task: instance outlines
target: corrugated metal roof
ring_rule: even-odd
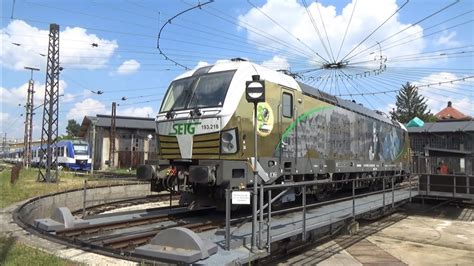
[[[468,121],[471,123],[467,123],[469,124],[464,128],[464,131],[470,131],[474,132],[474,120]]]
[[[141,129],[150,129],[154,130],[155,128],[155,119],[153,118],[130,117],[121,116],[117,116],[116,119],[116,128],[120,128]],[[96,126],[103,127],[110,127],[111,121],[111,116],[105,115],[97,115],[97,119],[98,119]]]
[[[459,121],[441,122],[437,122],[425,123],[423,127],[414,127],[408,128],[408,132],[411,133],[432,132],[432,133],[439,132],[455,132],[460,131],[465,132],[470,131],[474,131],[474,121],[472,120],[470,121]]]
[[[155,131],[155,118],[132,117],[118,116],[116,118],[116,128],[118,129],[122,128],[123,129],[135,129],[150,130]],[[82,137],[84,136],[92,121],[92,119],[97,119],[96,127],[101,127],[110,128],[111,122],[111,116],[107,115],[97,115],[96,117],[92,116],[85,116],[82,122],[80,131],[79,136]]]
[[[448,149],[436,148],[430,147],[426,147],[427,150],[434,151],[442,152],[446,153],[463,154],[470,154],[473,152],[469,151],[461,150]]]

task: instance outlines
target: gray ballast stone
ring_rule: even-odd
[[[75,228],[73,227],[88,225],[89,222],[74,217],[71,212],[67,207],[57,207],[53,212],[51,219],[35,219],[35,226],[48,232],[55,231],[66,228]]]
[[[151,240],[149,244],[136,248],[134,253],[147,256],[170,261],[188,263],[193,263],[199,260],[207,258],[217,252],[217,244],[202,239],[195,233],[189,229],[181,227],[175,227],[160,232]]]

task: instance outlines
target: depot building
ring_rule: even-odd
[[[157,152],[157,144],[155,134],[155,122],[154,118],[116,116],[115,125],[115,151],[112,159],[110,149],[111,126],[112,120],[110,115],[98,115],[94,116],[85,116],[81,124],[79,135],[82,138],[94,147],[94,170],[106,170],[111,167],[116,168],[136,168],[137,165],[144,164],[146,160],[151,160],[156,158]],[[95,126],[95,142],[93,134]]]

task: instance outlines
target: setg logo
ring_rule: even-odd
[[[190,123],[175,123],[172,128],[173,130],[174,131],[170,132],[170,135],[182,135],[191,134],[191,135],[195,134],[196,125],[200,125],[202,123],[200,122],[192,122]]]

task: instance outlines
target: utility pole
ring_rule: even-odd
[[[93,118],[92,120],[93,132],[92,140],[91,157],[91,174],[93,177],[94,171],[95,153],[96,137],[96,130],[97,118]]]
[[[5,131],[4,134],[2,141],[2,144],[3,158],[6,158],[7,154],[7,134]]]
[[[39,168],[38,181],[43,182],[56,182],[58,179],[58,169],[57,158],[54,154],[54,146],[58,136],[58,120],[59,98],[59,75],[61,68],[59,65],[59,25],[55,24],[50,24],[48,52],[46,75],[46,79],[44,103],[41,139],[41,150],[44,157],[44,168],[45,169]],[[43,158],[40,158],[41,162]]]
[[[134,156],[134,135],[132,132],[131,137],[130,153],[131,156],[130,159],[131,157],[130,162],[130,169],[132,169]]]
[[[25,106],[25,121],[24,144],[24,153],[23,162],[26,168],[30,168],[29,167],[31,163],[32,154],[31,149],[32,135],[33,123],[33,119],[34,93],[34,88],[33,71],[38,71],[41,69],[30,67],[24,67],[25,69],[30,70],[31,74],[28,87],[27,94],[27,100]]]
[[[110,135],[109,154],[109,167],[115,167],[115,163],[114,163],[116,147],[115,148],[116,130],[116,102],[112,102],[111,122],[110,131]]]

